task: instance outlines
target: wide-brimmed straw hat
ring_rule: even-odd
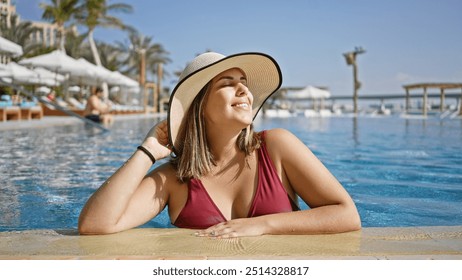
[[[193,100],[204,86],[216,76],[224,71],[234,68],[239,68],[245,73],[247,81],[247,86],[253,96],[253,104],[252,106],[254,118],[267,98],[271,95],[281,86],[282,80],[282,75],[279,67],[277,63],[273,58],[266,54],[253,52],[244,53],[240,53],[228,56],[213,52],[208,52],[198,56],[186,66],[179,78],[179,81],[172,93],[170,98],[168,112],[168,124],[170,145],[173,145],[174,152],[178,150],[179,144],[177,138],[179,130],[184,121],[184,118]]]

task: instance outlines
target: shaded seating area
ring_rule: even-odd
[[[15,120],[21,120],[21,111],[19,106],[14,105],[9,95],[2,95],[0,101],[0,121]]]
[[[67,101],[65,101],[61,98],[57,98],[53,100],[46,98],[49,102],[51,102],[68,111],[70,111],[81,116],[84,116],[86,101],[82,102],[73,97],[69,97]],[[144,113],[144,108],[140,106],[132,105],[126,105],[117,103],[110,101],[111,105],[111,109],[110,113],[115,115],[136,114]],[[43,111],[43,115],[48,116],[69,116],[61,110],[57,110],[53,105],[43,104],[40,104]]]
[[[429,95],[428,90],[433,89],[439,89],[440,106],[439,107],[440,112],[444,111],[445,103],[445,98],[446,90],[450,90],[459,89],[461,90],[461,100],[462,98],[462,83],[420,83],[416,84],[411,84],[402,86],[406,92],[406,103],[405,108],[408,113],[410,106],[410,90],[422,90],[423,92],[422,99],[423,97],[422,113],[425,117],[428,112],[428,97]],[[459,111],[459,115],[462,115],[462,106],[460,106]]]
[[[21,113],[21,119],[23,120],[42,119],[43,117],[43,111],[42,107],[35,102],[28,102],[26,101],[21,103],[20,107]]]
[[[140,114],[145,112],[144,108],[140,106],[132,105],[113,104],[111,108],[111,113],[116,115],[135,114]]]
[[[15,120],[21,120],[21,111],[19,107],[17,106],[7,106],[3,107],[0,107],[0,121]]]
[[[39,106],[37,102],[33,101],[24,101],[20,103],[16,103],[12,101],[10,95],[2,95],[0,103],[0,121],[18,120],[16,121],[24,120],[41,119],[43,116],[43,110],[41,106]]]
[[[85,108],[81,106],[75,106],[70,103],[67,102],[60,98],[55,98],[54,100],[48,99],[50,98],[45,97],[46,100],[57,105],[61,108],[72,112],[78,115],[83,116],[84,114],[84,110]],[[67,114],[61,110],[57,110],[54,106],[47,104],[41,103],[40,105],[43,110],[43,114],[46,116],[68,116],[68,114]]]

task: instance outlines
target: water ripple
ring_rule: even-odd
[[[462,225],[462,122],[458,120],[407,120],[396,118],[342,118],[308,119],[302,118],[271,119],[259,118],[255,124],[257,130],[283,127],[293,132],[315,153],[347,189],[357,204],[364,226],[411,226],[434,225]],[[78,125],[9,131],[0,135],[0,231],[46,228],[76,228],[78,216],[83,205],[88,198],[133,152],[157,119],[148,119],[117,121],[109,133],[102,133],[82,125]],[[166,210],[144,226],[171,227]]]

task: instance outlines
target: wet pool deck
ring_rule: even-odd
[[[360,260],[386,259],[401,260],[462,260],[462,226],[452,226],[448,227],[413,227],[391,228],[364,228],[360,231],[340,234],[324,235],[291,235],[250,237],[230,239],[214,239],[194,236],[194,231],[183,229],[160,229],[152,228],[134,229],[116,234],[93,236],[81,236],[74,230],[40,230],[5,232],[0,232],[0,260],[49,260],[62,259],[73,260],[77,259],[90,260],[135,259],[141,260],[150,259],[184,259],[189,260],[202,259],[304,259],[337,260],[341,259]]]

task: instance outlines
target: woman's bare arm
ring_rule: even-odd
[[[159,213],[164,207],[168,198],[168,192],[166,186],[166,182],[173,172],[169,170],[172,168],[167,164],[163,165],[147,175],[146,174],[152,165],[152,161],[144,152],[137,150],[125,164],[121,167],[92,195],[83,208],[79,218],[79,223],[78,227],[81,234],[103,234],[116,232],[135,227],[144,223]],[[167,142],[166,131],[166,122],[164,121],[152,128],[142,145],[151,152],[157,160],[166,157],[171,151],[165,147]]]
[[[212,233],[216,236],[227,237],[272,234],[301,234],[334,233],[357,230],[361,228],[360,219],[355,205],[350,196],[338,181],[306,146],[296,137],[288,131],[280,129],[267,131],[265,140],[271,157],[277,169],[281,170],[290,188],[308,204],[311,209],[307,210],[268,215],[252,218],[238,219],[219,224],[199,233],[199,235],[208,235]]]

